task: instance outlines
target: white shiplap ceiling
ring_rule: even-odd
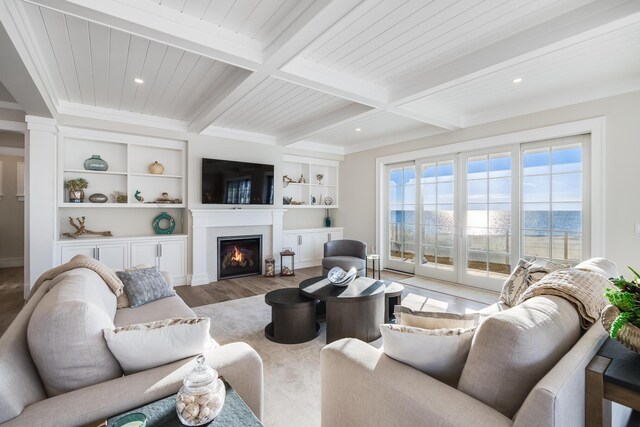
[[[54,116],[73,115],[115,120],[199,133],[216,134],[259,141],[349,153],[560,106],[640,89],[640,0],[240,0],[3,0],[0,4],[0,18]],[[511,82],[517,77],[523,78],[519,85]],[[144,84],[135,84],[134,78],[144,79]]]

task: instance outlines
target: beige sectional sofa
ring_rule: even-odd
[[[343,339],[326,346],[321,352],[321,395],[322,425],[327,427],[392,425],[397,426],[538,426],[561,427],[584,426],[585,417],[585,368],[607,336],[599,321],[582,334],[576,309],[564,299],[554,296],[537,296],[511,308],[499,302],[482,311],[488,315],[477,329],[457,387],[451,387],[407,365],[386,356],[384,352],[356,339]]]
[[[34,360],[45,361],[49,358],[69,358],[73,365],[74,352],[65,353],[62,347],[55,354],[31,354],[27,333],[32,314],[50,288],[68,285],[80,278],[86,287],[94,287],[91,292],[77,292],[73,296],[78,302],[109,316],[114,326],[120,326],[177,317],[195,317],[195,313],[177,296],[161,299],[136,308],[116,309],[116,297],[109,291],[101,292],[108,287],[95,272],[85,269],[76,269],[62,274],[53,281],[45,282],[32,297],[0,340],[0,426],[77,426],[109,417],[157,399],[177,392],[184,378],[195,365],[194,357],[133,374],[122,376],[52,397],[48,397]],[[213,348],[205,353],[207,363],[223,375],[258,417],[262,419],[263,403],[263,367],[261,358],[254,349],[244,343],[233,343]]]

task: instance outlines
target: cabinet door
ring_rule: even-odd
[[[299,256],[297,257],[302,267],[309,266],[313,264],[315,251],[314,232],[309,234],[304,234],[300,235],[300,243],[297,254]]]
[[[119,270],[123,270],[128,267],[128,246],[125,242],[121,244],[101,244],[97,245],[97,259],[111,269]]]
[[[186,254],[184,240],[178,240],[174,241],[160,241],[159,266],[160,271],[166,271],[172,275],[174,286],[185,284],[186,270]]]
[[[299,251],[298,247],[299,237],[298,235],[293,235],[283,234],[283,248],[291,248],[296,254],[294,257],[295,262],[299,261]],[[274,257],[278,257],[280,254],[274,254]],[[278,261],[279,263],[279,258]]]
[[[316,264],[320,265],[323,257],[324,257],[324,245],[329,239],[329,233],[325,232],[318,232],[313,235],[314,243],[314,259]]]
[[[62,264],[68,262],[72,258],[77,255],[83,255],[94,258],[96,245],[72,245],[68,246],[60,246],[60,263]]]
[[[158,266],[158,244],[157,240],[152,242],[136,242],[131,244],[131,266],[135,266],[141,264],[147,264],[154,265]]]

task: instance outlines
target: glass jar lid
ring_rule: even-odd
[[[196,390],[209,387],[216,387],[215,383],[218,377],[218,372],[205,363],[205,358],[203,355],[199,355],[196,360],[196,366],[188,376],[184,379],[183,383],[186,390]]]

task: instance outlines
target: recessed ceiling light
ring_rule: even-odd
[[[517,84],[522,82],[523,80],[523,79],[519,77],[514,79],[513,78],[513,83]]]
[[[361,130],[361,128],[356,128],[355,130],[356,132],[360,132]]]
[[[143,84],[144,82],[144,80],[140,78],[134,78],[134,82],[138,84]]]

